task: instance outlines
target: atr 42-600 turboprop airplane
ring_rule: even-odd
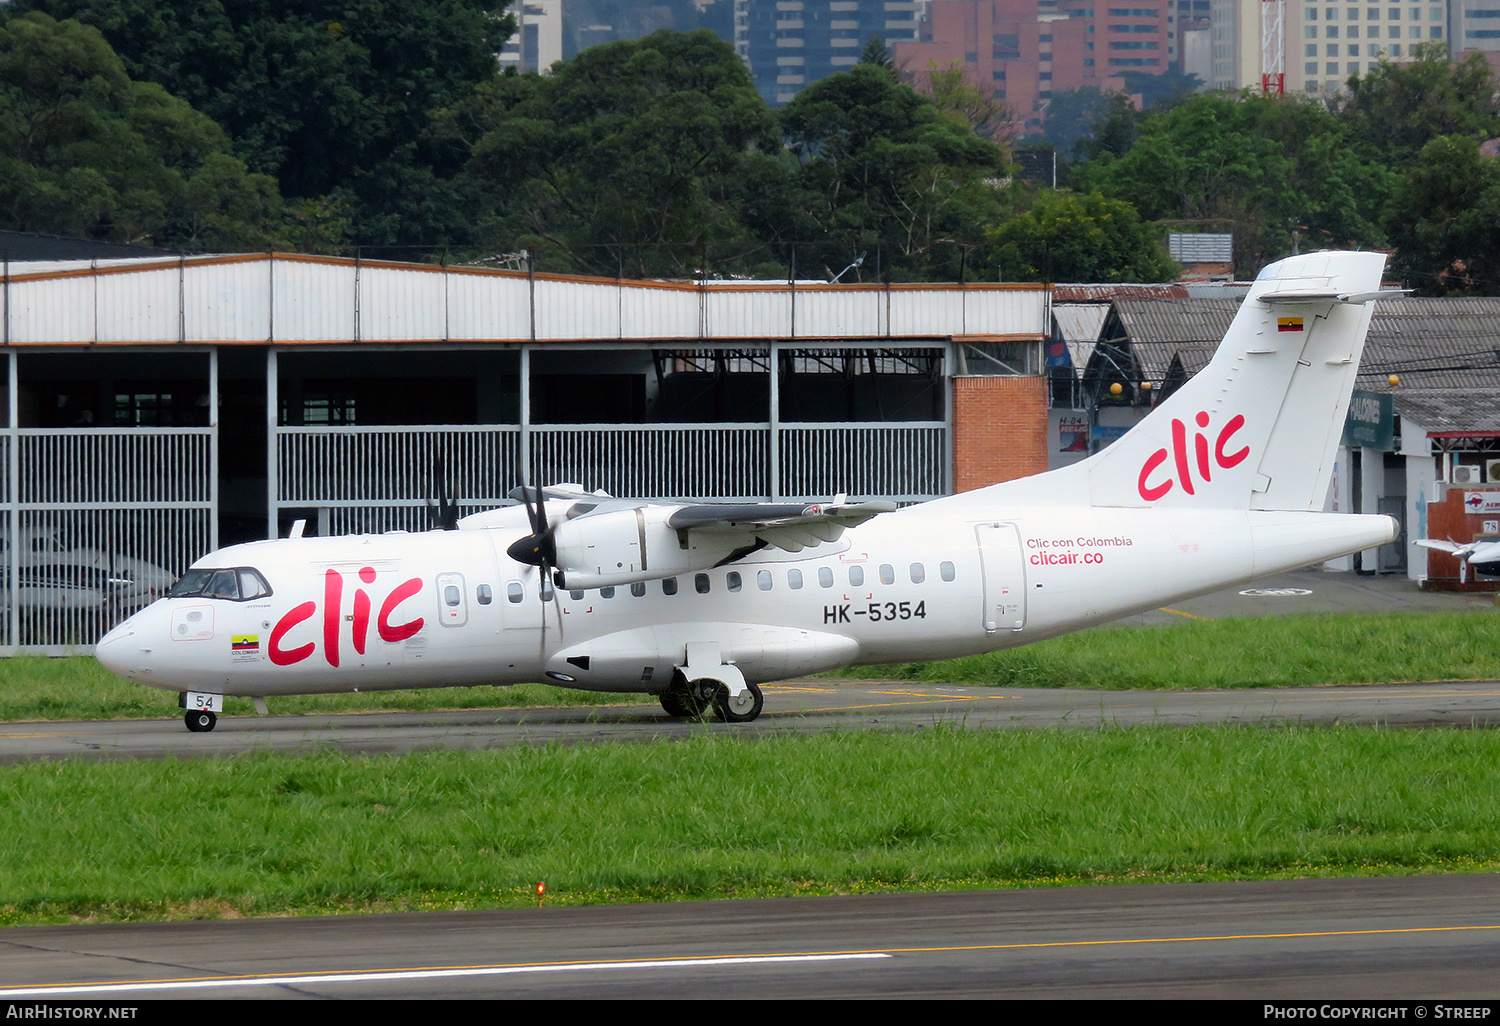
[[[1108,449],[1066,468],[897,510],[889,503],[711,505],[609,498],[569,488],[519,490],[522,505],[465,517],[456,530],[265,541],[228,547],[200,559],[165,597],[116,627],[97,644],[99,661],[132,681],[183,693],[189,729],[212,730],[224,695],[264,696],[355,690],[550,681],[573,688],[654,693],[668,713],[749,722],[763,709],[759,683],[851,665],[955,657],[1034,642],[1255,578],[1388,543],[1398,534],[1391,517],[1321,513],[1384,262],[1376,253],[1323,253],[1283,259],[1259,275],[1211,364]]]

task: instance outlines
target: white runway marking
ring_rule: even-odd
[[[842,961],[890,958],[886,953],[847,953],[798,955],[713,957],[665,960],[638,960],[580,963],[562,963],[344,972],[340,973],[181,979],[110,983],[66,984],[20,988],[0,988],[0,998],[49,997],[97,994],[115,994],[269,986],[302,986],[314,984],[424,980],[467,977],[616,970],[649,969]]]

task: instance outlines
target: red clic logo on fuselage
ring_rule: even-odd
[[[1244,415],[1235,415],[1219,431],[1214,441],[1211,454],[1209,438],[1202,430],[1208,427],[1210,420],[1208,412],[1201,411],[1194,417],[1198,430],[1193,432],[1190,448],[1187,428],[1183,421],[1175,418],[1171,420],[1172,443],[1170,453],[1167,448],[1158,449],[1145,460],[1138,478],[1138,492],[1145,501],[1154,501],[1168,494],[1175,485],[1180,485],[1186,494],[1195,495],[1193,469],[1202,483],[1211,482],[1213,465],[1223,469],[1233,468],[1246,459],[1250,451],[1248,445],[1234,452],[1226,452],[1234,436],[1245,424]],[[1169,475],[1154,483],[1147,479],[1171,457],[1176,471],[1175,478]]]
[[[292,629],[313,617],[317,611],[317,603],[310,600],[294,607],[280,618],[269,637],[268,655],[272,663],[283,666],[298,663],[310,657],[317,644],[311,641],[290,650],[282,649],[282,642]],[[401,603],[420,592],[423,583],[420,578],[412,578],[398,585],[384,598],[376,620],[377,633],[385,642],[400,642],[415,635],[424,626],[424,618],[418,617],[403,624],[392,624],[392,615]],[[340,666],[340,630],[344,578],[338,570],[328,569],[324,575],[323,638],[324,656],[331,667]],[[356,587],[353,597],[351,615],[353,648],[360,656],[365,653],[373,600],[364,588]],[[374,584],[378,576],[373,567],[365,567],[357,572],[364,584]]]

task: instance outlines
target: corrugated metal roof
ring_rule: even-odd
[[[1054,337],[1063,340],[1076,373],[1081,375],[1092,353],[1109,310],[1109,303],[1054,304],[1052,308],[1054,324]]]
[[[1184,298],[1188,295],[1186,287],[1179,283],[1145,284],[1076,283],[1072,284],[1053,284],[1052,291],[1054,303],[1108,303],[1119,298]]]
[[[1500,397],[1493,393],[1487,395],[1464,389],[1429,388],[1416,391],[1398,391],[1394,393],[1395,408],[1404,421],[1408,420],[1426,431],[1485,431],[1500,435]]]
[[[1494,389],[1500,385],[1500,297],[1426,298],[1405,297],[1377,304],[1359,373],[1360,387],[1381,390],[1387,387],[1385,380],[1392,373],[1399,375],[1404,388]]]
[[[1227,331],[1242,300],[1227,298],[1190,298],[1184,297],[1169,300],[1119,299],[1113,305],[1113,313],[1117,316],[1122,333],[1133,343],[1167,343],[1180,344],[1210,342],[1216,344]]]
[[[1357,377],[1357,388],[1394,395],[1397,410],[1428,430],[1500,430],[1500,297],[1425,298],[1404,297],[1377,302]],[[1123,299],[1115,303],[1109,330],[1125,335],[1143,379],[1162,381],[1175,354],[1188,377],[1202,369],[1212,357],[1240,302],[1234,299],[1190,300]],[[1391,373],[1400,381],[1394,388],[1387,383]]]
[[[493,342],[605,340],[944,338],[1043,339],[1050,329],[1048,288],[1040,285],[957,284],[804,286],[621,280],[286,254],[13,264],[0,300],[4,339],[11,344],[133,344],[249,342],[284,344],[368,342]]]

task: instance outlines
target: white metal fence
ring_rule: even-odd
[[[156,598],[189,564],[215,546],[215,451],[211,428],[97,429],[11,429],[0,452],[5,470],[4,565],[0,646],[9,651],[64,652],[87,648],[118,621]]]
[[[272,503],[278,516],[284,511],[316,512],[319,530],[337,533],[430,527],[429,503],[451,487],[465,513],[498,505],[523,476],[544,484],[570,482],[622,496],[730,501],[820,499],[841,491],[853,496],[918,501],[944,494],[947,430],[941,423],[776,425],[736,424],[603,425],[398,428],[334,427],[277,427],[277,493]]]

